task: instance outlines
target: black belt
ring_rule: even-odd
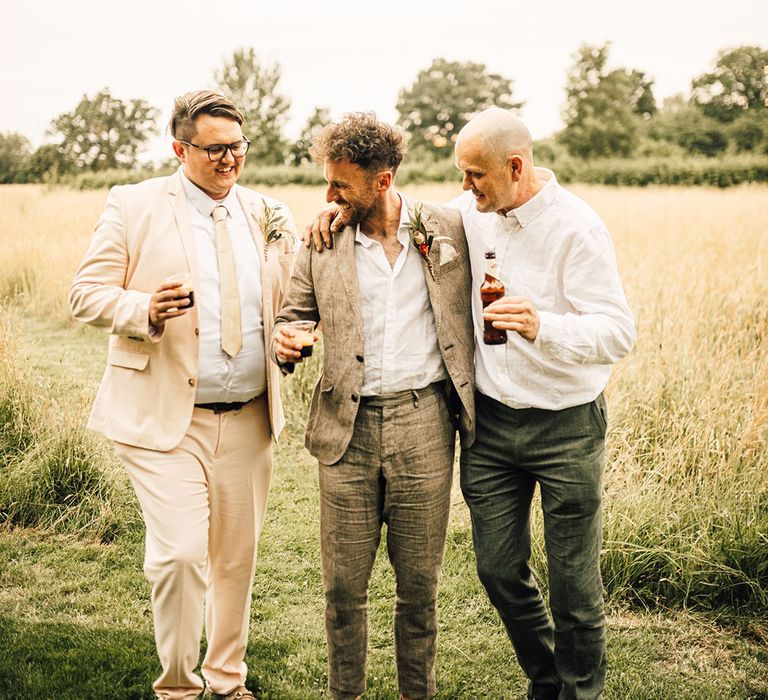
[[[249,403],[256,399],[254,398],[244,402],[221,402],[203,403],[195,404],[195,408],[201,408],[211,410],[216,414],[239,410]]]

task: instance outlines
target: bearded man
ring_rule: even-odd
[[[321,548],[329,661],[329,695],[336,700],[353,700],[365,691],[368,585],[384,522],[387,526],[387,551],[396,576],[395,649],[400,693],[403,700],[427,698],[435,694],[436,599],[449,513],[456,425],[466,446],[473,440],[473,336],[469,304],[470,270],[460,214],[443,206],[407,201],[394,188],[394,176],[406,150],[402,134],[370,113],[348,114],[341,123],[329,125],[319,136],[312,153],[323,165],[328,185],[326,199],[340,206],[343,226],[332,249],[321,255],[316,250],[302,249],[275,327],[273,348],[280,363],[301,362],[300,343],[285,324],[302,319],[323,322],[324,368],[312,399],[305,444],[319,462]]]

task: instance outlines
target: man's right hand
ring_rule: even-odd
[[[321,211],[315,218],[311,225],[307,226],[301,240],[308,249],[313,243],[318,253],[322,253],[324,246],[330,249],[333,248],[333,234],[337,233],[344,228],[343,218],[339,207],[333,206]]]
[[[293,330],[289,328],[283,327],[275,331],[274,336],[274,341],[275,353],[280,363],[298,363],[303,361],[301,353],[302,345],[295,337]],[[316,330],[313,334],[314,342],[318,342],[320,338],[319,334]]]
[[[181,291],[177,288],[182,287],[182,282],[163,283],[151,297],[149,307],[149,318],[150,324],[160,331],[167,320],[185,315],[188,311],[187,307],[190,303],[188,291]]]

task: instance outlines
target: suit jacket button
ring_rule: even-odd
[[[356,403],[357,401],[358,403],[358,395],[355,393],[354,392],[351,396],[351,400]]]
[[[196,384],[196,380],[193,378],[189,378],[188,381],[189,386],[194,387]]]
[[[199,328],[195,328],[194,331],[195,335],[198,336],[199,336],[200,333]]]
[[[356,356],[356,360],[361,363],[365,362],[364,361],[364,356],[361,354],[357,354]]]

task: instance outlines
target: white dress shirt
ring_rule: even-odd
[[[424,276],[423,263],[418,252],[411,243],[407,227],[409,221],[406,202],[401,198],[401,213],[397,238],[403,246],[394,266],[390,266],[382,245],[361,232],[358,225],[355,241],[355,260],[359,283],[364,341],[364,377],[361,395],[368,396],[424,387],[448,376],[439,348],[434,317]]]
[[[633,316],[627,303],[619,276],[612,242],[605,224],[585,202],[560,186],[552,171],[536,167],[536,175],[545,185],[532,199],[503,217],[495,213],[478,213],[472,192],[465,193],[450,203],[461,211],[469,247],[473,281],[472,305],[475,330],[476,387],[480,392],[514,408],[533,407],[556,410],[591,402],[603,391],[609,378],[611,365],[628,354],[636,339]],[[530,342],[514,331],[507,331],[507,345],[487,345],[483,343],[483,317],[479,288],[484,278],[486,250],[495,250],[506,296],[523,296],[531,300],[540,318],[540,327],[535,342]]]
[[[243,210],[237,197],[235,185],[224,200],[213,200],[189,180],[181,169],[181,178],[187,199],[192,231],[196,248],[199,276],[195,297],[199,320],[199,369],[195,403],[248,401],[266,391],[266,376],[262,306],[261,259]],[[234,256],[241,306],[242,348],[233,359],[221,349],[221,306],[218,261],[215,243],[215,225],[211,215],[214,207],[222,204],[228,211],[227,223]]]

